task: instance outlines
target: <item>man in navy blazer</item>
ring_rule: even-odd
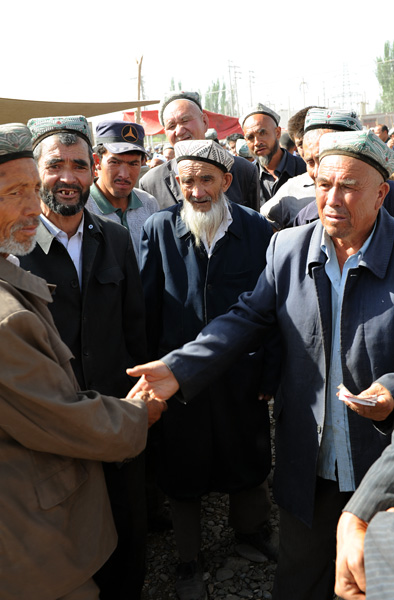
[[[140,253],[141,275],[145,298],[148,346],[151,359],[159,358],[194,338],[209,321],[223,313],[235,302],[242,291],[252,289],[266,264],[265,256],[272,232],[265,218],[255,211],[227,201],[225,194],[231,182],[232,156],[213,140],[190,140],[175,144],[175,154],[179,169],[179,180],[184,196],[183,203],[158,212],[146,221],[143,228]],[[180,600],[204,600],[206,596],[200,557],[201,542],[200,519],[201,496],[213,491],[229,493],[229,519],[239,542],[246,543],[275,560],[278,551],[272,544],[269,522],[271,504],[266,480],[271,468],[270,427],[267,402],[258,396],[271,396],[275,387],[274,368],[270,369],[270,381],[261,374],[262,350],[251,355],[246,354],[238,360],[237,373],[232,369],[202,390],[193,403],[183,404],[171,398],[165,420],[156,429],[159,460],[158,482],[170,501],[176,543],[181,563],[177,569],[176,591]],[[266,350],[272,357],[276,356],[272,342]]]
[[[274,493],[280,508],[280,549],[273,593],[274,600],[331,600],[334,592],[335,529],[342,509],[368,469],[389,443],[393,424],[394,392],[393,358],[394,354],[394,221],[382,207],[389,186],[385,181],[394,170],[394,153],[370,131],[326,133],[320,140],[320,163],[316,189],[320,220],[305,227],[282,231],[274,235],[267,254],[267,265],[253,292],[242,294],[230,311],[211,322],[194,341],[154,363],[131,369],[129,374],[142,376],[134,391],[143,389],[163,400],[180,389],[185,402],[237,360],[241,352],[253,352],[275,332],[280,332],[282,346],[280,387],[275,397],[276,439],[276,468],[274,478]],[[347,400],[343,402],[337,398],[337,386],[342,383],[353,393],[360,396],[377,396],[376,404],[369,406]]]

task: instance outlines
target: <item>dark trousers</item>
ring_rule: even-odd
[[[334,593],[336,545],[336,532],[337,524],[343,508],[352,494],[339,491],[337,482],[317,478],[314,515],[312,529],[287,511],[280,509],[280,537],[279,558],[275,578],[273,593],[273,600],[332,600]]]
[[[94,579],[100,589],[100,600],[139,600],[140,598],[145,576],[146,542],[147,533],[146,516],[145,471],[144,453],[119,467],[116,463],[104,463],[103,466],[114,520],[118,536],[118,543],[115,550],[108,560],[95,575]]]
[[[271,505],[267,481],[254,488],[229,495],[229,523],[238,533],[256,533],[269,520]],[[201,500],[189,501],[181,501],[170,498],[169,502],[171,508],[174,532],[177,548],[181,562],[188,562],[195,559],[200,551],[201,543],[201,525],[200,520]]]

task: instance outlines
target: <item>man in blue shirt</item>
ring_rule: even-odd
[[[382,205],[388,190],[386,180],[394,170],[394,153],[370,131],[326,133],[320,140],[320,160],[316,191],[320,220],[305,227],[285,230],[274,235],[267,253],[267,266],[253,291],[242,295],[230,311],[211,322],[195,341],[165,356],[162,361],[130,370],[130,375],[144,375],[134,390],[145,389],[162,400],[179,390],[186,401],[226,368],[235,364],[241,352],[253,352],[279,330],[282,346],[280,387],[275,397],[276,455],[274,494],[280,509],[280,547],[273,596],[277,600],[332,600],[334,586],[335,530],[342,509],[368,469],[389,443],[393,424],[394,392],[394,297],[392,291],[394,272],[394,222]],[[342,383],[354,394],[362,396],[378,395],[376,406],[365,406],[347,400],[344,409],[334,391]]]

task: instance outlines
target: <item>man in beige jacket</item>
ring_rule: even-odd
[[[30,132],[23,124],[0,125],[0,410],[2,416],[0,426],[0,473],[1,481],[0,512],[1,548],[0,569],[0,597],[4,600],[27,598],[31,600],[98,600],[98,589],[91,577],[106,560],[116,546],[116,536],[100,461],[120,461],[138,455],[145,446],[148,426],[161,417],[162,405],[155,401],[120,399],[101,395],[93,391],[79,392],[70,364],[71,352],[60,339],[47,306],[52,298],[46,282],[18,268],[14,254],[22,255],[32,251],[40,212],[40,179],[32,156]]]

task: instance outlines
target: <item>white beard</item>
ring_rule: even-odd
[[[225,218],[227,213],[228,201],[224,193],[220,192],[218,199],[215,203],[212,203],[209,211],[202,212],[194,209],[190,201],[184,200],[180,215],[182,219],[193,235],[195,239],[195,244],[198,248],[201,244],[202,238],[206,239],[210,248],[212,242],[219,227]]]
[[[0,240],[0,254],[12,254],[18,256],[23,256],[29,254],[34,248],[36,244],[36,235],[32,238],[28,239],[24,242],[17,242],[14,238],[14,233],[20,229],[23,225],[15,224],[11,229],[10,233],[10,237],[6,239]],[[37,223],[37,219],[32,219],[30,224]]]

